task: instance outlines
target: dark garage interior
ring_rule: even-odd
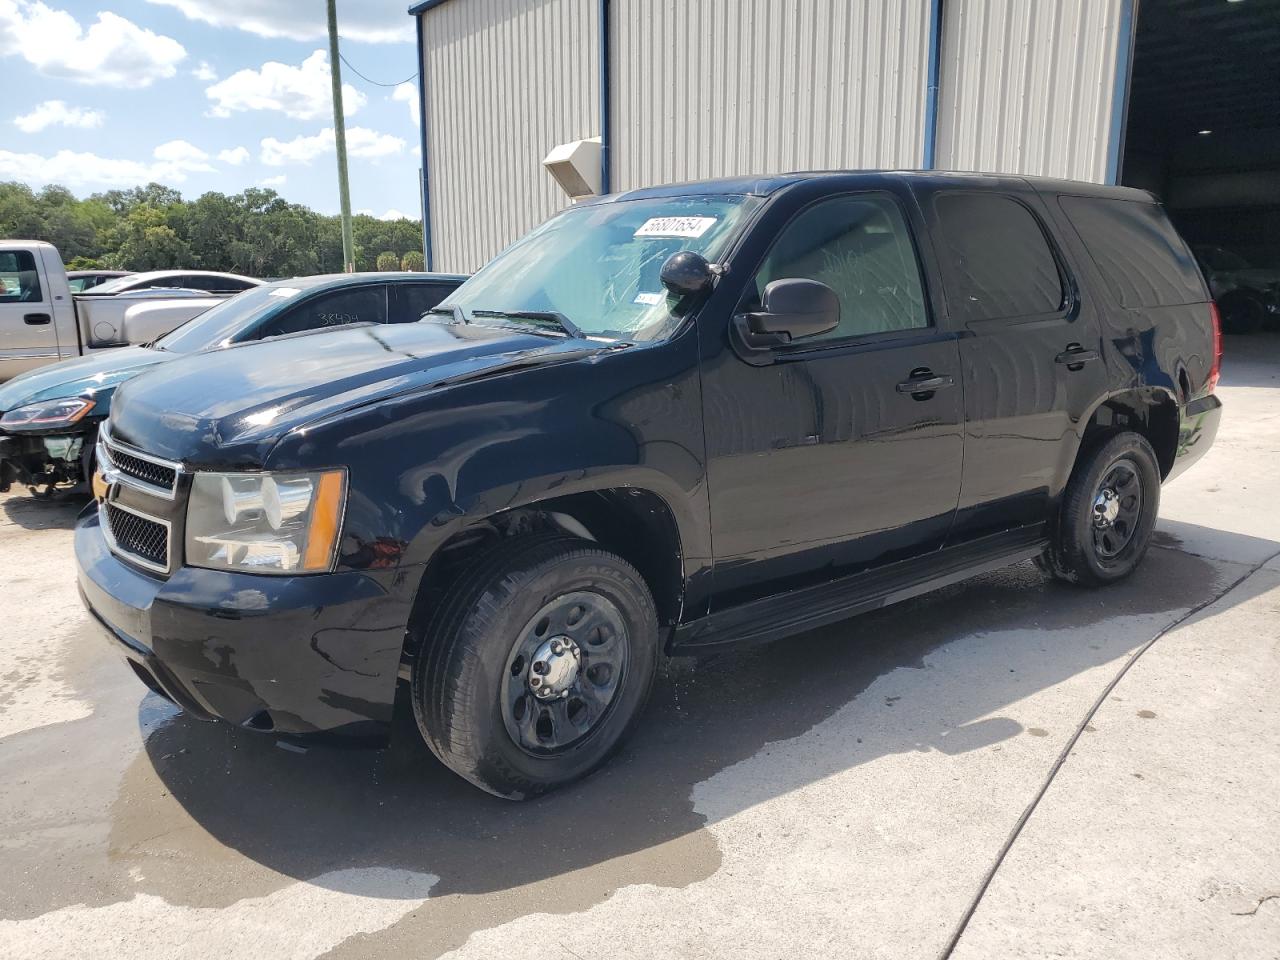
[[[1280,0],[1139,0],[1121,182],[1153,191],[1165,202],[1173,219],[1196,252],[1222,312],[1224,328],[1237,334],[1280,329]]]

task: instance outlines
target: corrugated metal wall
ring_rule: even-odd
[[[1054,176],[1101,182],[1106,179],[1121,0],[945,0],[937,163],[942,168]]]
[[[821,168],[916,167],[922,162],[929,0],[613,0],[613,189],[720,176]]]
[[[454,0],[423,13],[423,75],[426,79],[429,167],[434,269],[470,273],[500,250],[569,202],[540,162],[556,144],[598,135],[598,25],[596,0]]]

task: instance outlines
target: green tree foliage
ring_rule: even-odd
[[[212,191],[188,202],[176,190],[157,183],[127,190],[111,190],[79,200],[65,188],[53,184],[37,192],[18,182],[0,182],[0,237],[43,240],[56,244],[65,262],[88,262],[128,270],[187,268],[230,271],[263,278],[338,272],[342,270],[342,247],[339,217],[322,215],[303,206],[290,203],[270,189],[252,188],[231,196]],[[403,263],[422,264],[420,223],[411,219],[388,222],[360,214],[352,219],[357,270],[396,269]],[[383,255],[391,257],[390,266],[383,267]]]
[[[400,266],[402,270],[407,271],[422,272],[425,268],[425,260],[422,252],[418,250],[410,250],[403,255]]]
[[[376,262],[376,270],[383,272],[396,271],[399,267],[399,257],[392,251],[388,250],[377,255]]]

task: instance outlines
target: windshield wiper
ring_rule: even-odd
[[[463,309],[460,305],[454,305],[450,306],[437,306],[426,310],[426,314],[445,315],[451,316],[455,322],[462,325],[467,325],[469,321]]]
[[[556,324],[569,337],[581,339],[587,338],[584,332],[565,315],[557,311],[519,310],[472,310],[472,316],[505,319],[528,319],[537,322],[550,322]]]

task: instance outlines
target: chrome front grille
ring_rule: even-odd
[[[170,568],[171,538],[171,526],[167,521],[145,515],[115,502],[107,501],[99,507],[103,530],[113,552],[149,570],[160,573],[168,573]]]
[[[111,465],[122,474],[150,485],[171,490],[175,487],[177,474],[175,470],[127,453],[108,444],[107,455]]]
[[[99,464],[108,482],[119,482],[145,492],[171,500],[175,498],[179,479],[183,469],[180,463],[153,456],[121,443],[111,438],[105,423],[99,430]]]

